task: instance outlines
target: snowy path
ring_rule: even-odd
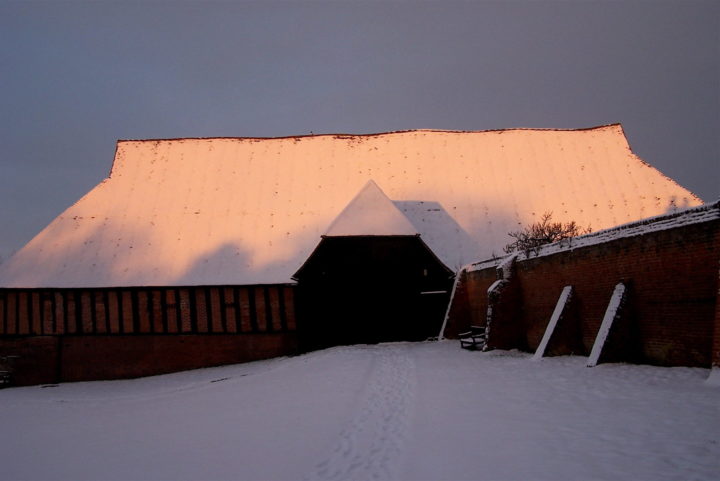
[[[307,480],[360,480],[395,479],[402,456],[415,394],[415,364],[406,346],[393,346],[374,349],[375,359],[359,409],[350,423],[340,434],[336,447],[327,459],[319,463],[313,473],[306,477]]]
[[[602,364],[594,368],[585,367],[586,357],[568,356],[530,362],[531,354],[503,351],[469,352],[451,342],[409,343],[340,347],[295,357],[125,381],[62,384],[54,388],[31,387],[0,390],[0,480],[30,480],[248,480],[279,481],[318,480],[555,480],[717,480],[720,472],[720,388],[705,385],[708,369]]]

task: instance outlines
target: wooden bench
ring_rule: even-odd
[[[470,331],[464,332],[459,334],[461,348],[471,350],[477,350],[478,348],[482,349],[485,345],[486,341],[486,330],[485,326],[471,326]]]

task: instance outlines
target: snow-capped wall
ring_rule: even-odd
[[[529,254],[530,258],[550,255],[565,251],[587,247],[625,238],[644,235],[652,233],[711,221],[720,220],[720,201],[717,202],[648,218],[607,229],[541,246]],[[504,257],[498,257],[466,265],[463,269],[467,271],[473,271],[485,269],[494,266],[503,267],[511,259],[523,260],[528,258],[525,252],[517,252]]]
[[[568,286],[572,286],[572,304],[563,320],[564,325],[553,334],[553,355],[570,354],[588,355],[593,363],[604,358],[597,340],[607,336],[610,321],[614,322],[619,285],[624,286],[628,309],[624,311],[602,350],[615,361],[630,360],[667,365],[704,366],[720,366],[720,313],[718,301],[718,261],[720,257],[720,202],[619,226],[565,242],[548,245],[535,256],[518,255],[510,281],[497,281],[504,258],[471,265],[459,274],[456,290],[463,295],[455,296],[446,323],[445,336],[452,337],[473,324],[483,324],[486,320],[479,318],[492,307],[493,316],[487,341],[490,348],[537,350],[542,344],[560,297]],[[497,282],[506,282],[505,289],[517,288],[516,296],[491,297],[487,290]]]
[[[327,135],[270,139],[231,138],[119,141],[111,175],[57,218],[0,268],[0,287],[75,287],[285,283],[305,260],[333,220],[370,179],[375,180],[442,261],[452,269],[501,252],[508,240],[507,233],[531,222],[549,210],[556,221],[574,221],[597,230],[703,202],[699,198],[633,155],[619,124],[583,130],[541,130],[523,129],[477,132],[413,131],[368,135]]]

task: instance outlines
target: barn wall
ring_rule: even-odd
[[[13,335],[27,335],[102,334],[114,335],[129,334],[161,334],[279,332],[295,329],[294,304],[294,287],[290,285],[260,285],[254,286],[137,287],[127,288],[72,289],[0,289],[0,336]]]
[[[720,251],[720,221],[714,220],[619,239],[588,246],[562,250],[556,254],[529,258],[517,262],[510,282],[517,290],[517,297],[510,296],[504,301],[513,318],[496,317],[491,324],[488,342],[490,347],[527,349],[533,353],[538,346],[564,285],[574,287],[572,312],[577,321],[576,335],[567,337],[559,351],[587,355],[591,349],[615,285],[623,280],[629,287],[628,306],[622,317],[624,358],[655,364],[701,366],[720,365],[720,308],[717,304]],[[463,296],[456,296],[448,325],[454,328],[446,333],[450,338],[469,324],[484,324],[488,303],[488,287],[496,278],[495,266],[464,273],[462,279]],[[518,322],[522,327],[522,337],[509,344],[505,341],[511,337]]]
[[[134,377],[273,357],[297,353],[294,287],[289,285],[260,285],[255,286],[136,287],[132,288],[76,289],[0,289],[0,356],[14,356],[14,383],[20,385],[54,382]]]

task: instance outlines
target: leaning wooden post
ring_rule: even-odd
[[[621,282],[616,285],[606,310],[605,314],[598,332],[590,355],[587,364],[588,367],[593,367],[597,365],[603,349],[613,324],[618,317],[622,306],[626,299],[626,288],[625,284]]]
[[[572,296],[572,286],[565,286],[562,291],[554,309],[539,346],[533,356],[532,360],[540,360],[544,355],[550,340],[559,321],[565,312],[566,308],[569,304]]]

